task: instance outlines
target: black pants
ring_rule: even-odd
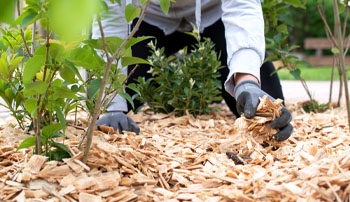
[[[137,44],[132,47],[133,56],[139,57],[145,59],[150,55],[150,50],[146,45],[152,40],[157,40],[157,48],[165,47],[165,54],[169,56],[186,46],[190,47],[197,42],[193,37],[178,31],[166,36],[162,30],[145,22],[142,22],[138,31],[135,35],[135,37],[142,36],[153,36],[156,38],[143,41]],[[236,109],[236,100],[228,93],[224,90],[224,83],[229,73],[229,69],[227,67],[227,57],[225,33],[224,25],[220,19],[219,21],[208,27],[207,27],[201,35],[201,37],[209,37],[215,45],[216,52],[221,54],[220,60],[224,68],[220,69],[222,86],[222,96],[228,106],[233,113],[238,117],[238,113]],[[261,86],[263,90],[273,97],[284,99],[279,79],[277,74],[270,75],[276,70],[271,62],[269,61],[263,64],[261,68]],[[149,65],[140,65],[128,81],[128,83],[133,83],[140,76],[148,78],[152,75],[146,72],[150,69]],[[138,100],[134,100],[135,109],[142,105]],[[135,93],[127,88],[127,93],[132,95]],[[134,66],[130,66],[127,71],[130,72]],[[131,109],[131,108],[128,102],[128,108]]]

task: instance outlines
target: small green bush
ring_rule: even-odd
[[[181,56],[177,58],[173,56],[167,57],[164,53],[164,48],[157,49],[152,42],[148,45],[152,49],[152,54],[148,59],[151,65],[150,73],[152,74],[152,78],[146,80],[142,77],[138,77],[138,87],[140,91],[140,95],[137,99],[144,103],[147,103],[151,111],[159,113],[166,113],[175,112],[176,115],[184,115],[187,111],[194,115],[206,114],[214,109],[208,105],[214,101],[221,100],[220,94],[221,82],[217,79],[220,75],[218,71],[222,67],[218,55],[214,49],[214,44],[207,38],[201,41],[199,36],[192,34],[197,40],[197,44],[195,44],[189,54],[186,47],[178,52]]]

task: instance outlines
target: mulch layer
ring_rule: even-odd
[[[169,202],[190,201],[196,202],[245,201],[350,201],[350,137],[345,108],[330,109],[324,113],[306,113],[300,110],[300,106],[295,103],[286,105],[293,113],[294,134],[288,140],[278,145],[268,144],[240,127],[242,121],[236,121],[233,115],[222,105],[222,112],[214,112],[210,115],[194,117],[190,116],[176,117],[171,115],[142,113],[129,115],[140,125],[141,132],[138,136],[132,133],[119,134],[113,131],[95,131],[89,158],[85,165],[82,161],[82,149],[77,148],[86,128],[86,116],[80,115],[78,119],[79,126],[67,126],[65,142],[74,156],[61,162],[47,161],[47,157],[34,155],[31,149],[23,149],[17,152],[16,149],[22,140],[29,136],[27,132],[17,128],[14,121],[8,121],[0,127],[0,201],[80,201],[84,202],[113,201],[165,201]],[[62,138],[56,141],[63,142]]]

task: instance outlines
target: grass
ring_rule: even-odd
[[[300,66],[301,74],[302,77],[307,81],[330,81],[331,79],[331,75],[332,67],[328,66],[324,67],[314,67]],[[280,80],[296,80],[289,72],[287,69],[280,69],[282,70],[278,70],[278,73]],[[339,81],[339,77],[337,69],[335,69],[334,79]],[[350,75],[349,66],[347,71],[348,77],[348,79],[350,79]]]

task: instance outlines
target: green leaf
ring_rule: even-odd
[[[131,89],[139,95],[141,95],[141,94],[135,83],[130,83],[132,84],[127,85],[127,88]]]
[[[61,62],[63,61],[65,55],[65,51],[63,46],[56,43],[50,43],[49,54],[52,58]],[[45,46],[45,50],[46,52],[46,48]]]
[[[291,73],[293,77],[298,80],[300,79],[301,72],[300,69],[296,69],[294,70],[290,70],[290,75]]]
[[[340,53],[339,49],[335,48],[332,48],[331,51],[333,54],[339,54]]]
[[[67,60],[65,60],[64,66],[71,69],[74,73],[76,75],[77,75],[80,80],[83,81],[83,80],[82,76],[81,76],[79,71],[76,66],[69,61]]]
[[[63,130],[64,135],[65,135],[66,125],[66,120],[61,110],[56,106],[53,107],[56,112],[58,118],[61,125],[61,127]]]
[[[136,8],[132,3],[129,3],[125,8],[125,17],[127,22],[129,22],[136,18],[139,14],[140,14],[141,10],[140,8]]]
[[[73,50],[72,50],[69,56],[70,62],[78,66],[80,66],[86,69],[94,69],[99,70],[103,68],[104,63],[102,59],[98,56],[94,50],[92,50],[89,46],[85,46],[81,48],[77,48]]]
[[[24,57],[20,56],[22,57],[16,57],[11,60],[10,69],[11,74],[18,66],[18,63],[22,61]]]
[[[167,15],[170,7],[170,2],[174,2],[174,0],[160,0],[160,6],[163,12]]]
[[[32,83],[31,83],[26,86],[23,93],[26,97],[34,95],[43,94],[44,94],[48,86],[48,84],[44,82],[40,81]]]
[[[11,24],[15,21],[14,20],[15,2],[17,1],[13,0],[0,0],[0,23],[4,23]]]
[[[278,32],[281,32],[285,34],[288,34],[288,29],[287,25],[283,24],[282,24],[278,26],[277,29]]]
[[[55,132],[59,131],[61,128],[61,124],[59,123],[55,123],[57,124],[53,124],[43,127],[42,130],[42,134],[46,139],[50,139],[49,138],[51,135],[52,134]]]
[[[24,104],[25,107],[27,111],[31,114],[33,114],[35,111],[37,107],[37,99],[35,98],[29,98],[31,99],[27,99]]]
[[[35,76],[37,72],[39,72],[41,67],[45,64],[45,56],[43,55],[34,55],[33,57],[28,60],[24,68],[23,73],[23,81],[24,85],[28,85],[34,77]]]
[[[64,151],[70,155],[71,157],[71,154],[68,148],[63,144],[55,142],[51,142],[50,146],[51,144],[51,146],[63,151]]]
[[[91,99],[95,97],[97,93],[100,89],[102,81],[102,80],[103,79],[99,78],[97,79],[96,79],[90,82],[90,84],[88,88],[88,99]]]
[[[64,137],[64,135],[58,132],[55,132],[51,134],[49,138],[52,139],[53,138]]]
[[[75,77],[75,72],[70,68],[66,66],[64,66],[60,68],[59,71],[60,75],[63,79],[69,83],[74,83],[76,82]]]
[[[3,52],[0,59],[0,72],[3,78],[3,79],[7,79],[9,76],[9,67],[8,67],[9,65],[7,60],[7,56],[6,52]]]
[[[119,94],[119,95],[128,101],[131,105],[134,110],[134,104],[132,99],[129,94],[128,94],[124,92],[120,91]]]
[[[11,88],[7,88],[5,91],[5,94],[8,99],[10,105],[12,105],[13,100],[15,97],[15,96]]]
[[[125,49],[127,49],[136,44],[142,41],[153,38],[155,37],[149,36],[142,36],[140,37],[132,37],[127,44],[126,43]]]
[[[122,57],[121,59],[121,63],[123,67],[136,64],[147,64],[149,65],[150,63],[148,61],[141,58],[135,57]]]
[[[49,20],[53,30],[57,33],[58,37],[63,40],[68,42],[80,40],[84,29],[86,29],[90,27],[93,20],[93,16],[98,13],[101,8],[100,4],[100,0],[51,0],[49,4]]]
[[[34,136],[30,137],[29,137],[22,141],[22,142],[19,146],[16,151],[19,151],[17,150],[28,148],[35,145],[36,143],[36,137]]]
[[[29,13],[24,13],[22,14],[26,14],[23,18],[20,23],[21,23],[21,27],[25,27],[29,25],[30,24],[34,23],[38,18],[39,17],[38,13],[34,12],[27,12]]]
[[[51,99],[56,100],[60,98],[66,98],[78,100],[78,97],[77,97],[75,92],[71,91],[68,87],[64,86],[62,87],[57,87],[53,88],[53,94]]]
[[[305,4],[300,0],[285,0],[285,2],[290,4],[295,7],[304,8],[305,8]]]

